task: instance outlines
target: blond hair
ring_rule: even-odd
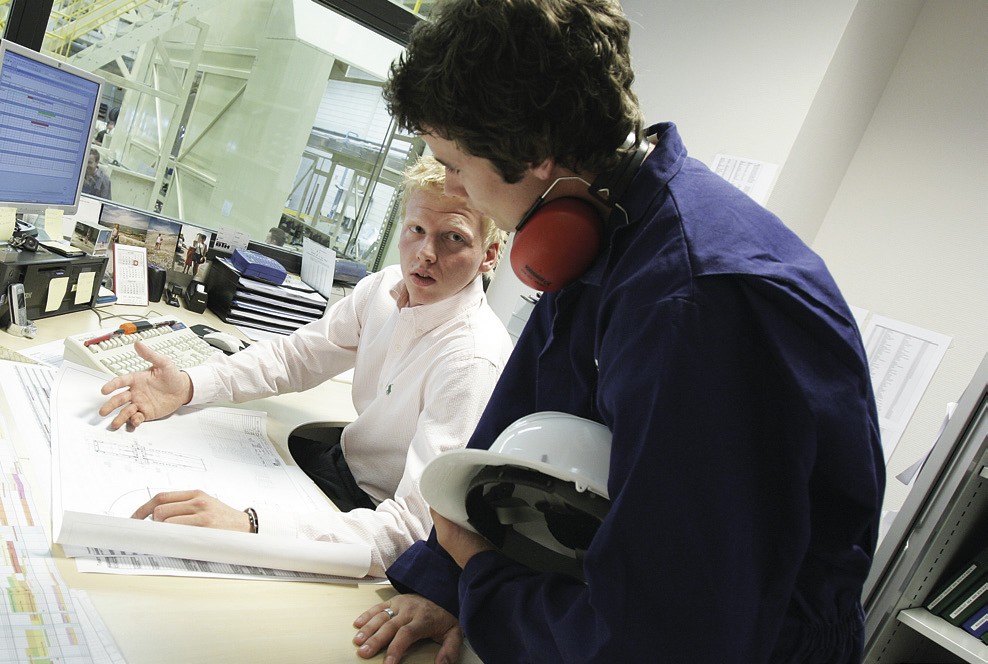
[[[400,201],[400,210],[402,219],[404,219],[408,202],[415,193],[423,190],[437,195],[449,197],[445,192],[445,166],[431,156],[425,155],[405,169]],[[483,248],[485,252],[494,242],[499,244],[498,259],[507,241],[507,233],[497,228],[493,219],[486,215],[481,215],[482,229],[484,239]]]

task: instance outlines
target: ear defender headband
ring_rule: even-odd
[[[592,184],[575,176],[557,179],[542,196],[538,198],[517,226],[510,255],[511,265],[517,277],[526,285],[536,290],[551,292],[560,290],[571,283],[587,269],[597,254],[603,232],[603,222],[596,208],[587,201],[574,197],[563,197],[544,203],[546,197],[557,183],[564,179],[577,179],[587,184],[591,196],[610,207],[615,207],[647,154],[648,143],[643,139],[634,151],[629,151],[635,140],[632,133],[621,150],[627,150],[627,154],[615,168],[599,175]]]

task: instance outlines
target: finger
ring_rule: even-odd
[[[108,399],[99,409],[100,417],[105,417],[127,402],[127,400],[121,397],[113,397],[112,399]]]
[[[458,629],[453,628],[449,630],[442,638],[440,648],[434,661],[438,664],[445,663],[452,663],[458,660],[463,640],[462,632]]]
[[[204,521],[200,515],[196,514],[178,514],[160,519],[156,515],[154,518],[155,521],[161,521],[172,524],[184,525],[200,527],[206,527],[208,524]]]
[[[152,499],[138,508],[137,508],[130,518],[139,519],[144,519],[151,515],[156,504],[156,499]]]
[[[149,501],[136,510],[132,518],[147,518],[149,515],[153,520],[162,521],[166,516],[161,506],[168,504],[161,499],[162,494],[158,494]]]
[[[114,395],[109,399],[100,407],[99,412],[100,416],[106,416],[115,410],[127,404],[130,400],[130,390],[126,390]]]
[[[143,411],[139,410],[130,418],[130,424],[136,429],[142,422],[146,421],[146,417]]]
[[[387,648],[385,659],[385,664],[390,664],[390,662],[399,662],[407,650],[418,641],[429,636],[409,625],[405,625],[398,629]]]
[[[170,491],[168,492],[161,492],[157,494],[141,508],[145,511],[145,516],[152,513],[155,521],[164,521],[169,518],[182,514],[191,513],[187,502],[195,495],[196,491]]]
[[[132,376],[118,376],[106,382],[101,388],[101,394],[108,395],[115,391],[124,387],[128,387],[132,381]]]
[[[163,366],[171,362],[170,358],[166,355],[155,351],[142,341],[137,341],[134,345],[136,351],[139,356],[157,366]]]
[[[166,503],[160,504],[153,509],[152,514],[152,520],[159,522],[163,522],[178,523],[184,517],[189,517],[189,511],[186,505],[180,501],[175,503]]]
[[[353,626],[358,628],[364,625],[373,617],[377,614],[382,612],[384,608],[389,607],[389,602],[382,602],[367,610],[355,619]]]
[[[110,427],[115,430],[118,429],[125,424],[134,416],[139,413],[137,406],[131,403],[121,408],[121,409],[110,423]]]
[[[369,645],[364,651],[374,654],[389,642],[402,623],[397,621],[382,610],[369,617],[361,630],[354,638],[354,643],[360,643]]]
[[[160,505],[188,501],[194,498],[201,493],[199,490],[178,490],[176,491],[169,491],[161,492],[155,495],[152,501],[156,501]]]

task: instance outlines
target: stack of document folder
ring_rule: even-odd
[[[246,277],[226,257],[215,260],[206,280],[208,294],[206,306],[225,322],[245,327],[250,327],[283,334],[289,334],[300,327],[321,317],[328,304],[328,300],[297,277],[290,276],[283,284],[275,284],[258,278]]]

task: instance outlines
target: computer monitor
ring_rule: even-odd
[[[94,128],[101,97],[103,81],[100,77],[6,40],[0,40],[0,207],[12,207],[23,213],[43,212],[47,209],[61,209],[71,214],[76,212],[83,183]]]

